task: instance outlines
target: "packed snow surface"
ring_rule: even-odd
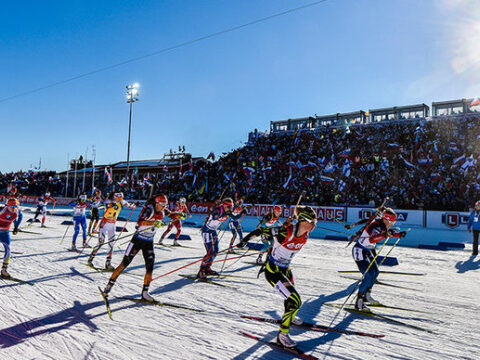
[[[115,297],[139,297],[143,282],[144,268],[143,257],[139,254],[124,274],[120,276],[110,295],[113,322],[107,315],[106,308],[97,288],[105,286],[111,273],[96,271],[86,266],[87,248],[81,256],[66,249],[71,245],[73,226],[69,227],[65,240],[61,243],[68,226],[60,224],[66,217],[48,217],[46,228],[22,225],[25,230],[37,232],[42,235],[20,233],[12,237],[12,256],[8,272],[16,278],[34,281],[34,286],[0,279],[0,359],[281,359],[293,359],[292,355],[239,334],[243,330],[274,341],[278,330],[277,325],[242,319],[241,315],[280,318],[283,312],[283,302],[262,276],[257,279],[256,251],[247,252],[244,258],[225,262],[222,273],[237,276],[213,279],[222,286],[194,281],[179,275],[196,275],[199,262],[151,282],[151,294],[159,301],[204,310],[197,312],[165,306],[144,305]],[[343,303],[352,290],[358,274],[339,274],[338,270],[356,270],[349,249],[344,242],[310,239],[291,264],[297,288],[304,302],[298,316],[306,321],[353,330],[386,335],[380,339],[329,332],[319,332],[291,327],[291,334],[301,349],[321,359],[478,359],[480,351],[480,325],[479,298],[480,258],[470,256],[470,249],[461,251],[438,251],[396,247],[391,254],[399,259],[399,265],[381,270],[426,274],[418,276],[381,274],[372,295],[384,304],[416,310],[410,311],[373,308],[375,312],[412,325],[427,329],[432,333],[344,311],[324,303]],[[180,242],[186,247],[156,247],[155,277],[195,261],[205,254],[199,228],[184,228],[182,232],[191,236],[193,240]],[[116,242],[113,264],[119,265],[130,236]],[[230,232],[220,233],[220,248],[225,248],[232,237]],[[94,262],[99,267],[104,267],[106,248],[100,251]],[[127,224],[128,234],[133,234],[135,224]],[[215,263],[212,268],[220,272],[223,263]],[[220,254],[216,260],[225,259],[225,254]],[[89,243],[95,244],[98,239],[92,238]],[[390,249],[387,245],[382,254]]]

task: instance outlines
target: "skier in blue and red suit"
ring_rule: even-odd
[[[231,213],[234,203],[231,198],[225,198],[221,203],[221,204],[214,208],[208,217],[202,229],[202,236],[204,241],[204,245],[207,252],[201,264],[200,269],[196,277],[200,279],[205,279],[207,275],[218,275],[218,273],[211,269],[211,265],[219,251],[218,246],[219,241],[217,231],[219,226],[228,219]]]
[[[355,308],[361,310],[367,309],[366,304],[373,304],[379,302],[371,297],[371,291],[379,274],[379,270],[375,260],[376,256],[375,248],[377,243],[388,238],[402,238],[406,236],[406,231],[401,231],[397,228],[391,228],[396,221],[397,216],[393,209],[385,208],[378,218],[374,219],[372,222],[368,224],[357,239],[352,250],[352,254],[358,268],[363,275],[363,278],[360,284],[355,304]],[[362,220],[361,222],[357,222],[356,225],[365,222],[369,220]]]
[[[10,260],[10,252],[11,254],[10,245],[11,241],[9,231],[10,227],[13,222],[14,225],[13,234],[16,235],[18,231],[18,228],[22,220],[22,215],[18,208],[20,202],[15,198],[9,198],[7,202],[6,206],[0,210],[0,242],[4,248],[4,255],[3,264],[1,272],[1,277],[10,277],[7,271],[8,264]]]

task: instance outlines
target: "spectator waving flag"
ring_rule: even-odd
[[[455,159],[454,159],[453,163],[456,165],[463,165],[463,164],[466,160],[466,155],[464,154],[461,156],[460,156]]]
[[[292,174],[290,173],[288,178],[286,182],[284,183],[283,188],[286,189],[291,186],[293,182],[292,179]]]
[[[350,161],[347,160],[344,165],[342,171],[343,175],[347,177],[351,176],[350,175],[351,170],[350,169]]]
[[[406,166],[411,169],[416,169],[416,166],[409,162],[402,156],[399,157],[403,160],[403,161]]]
[[[334,167],[331,163],[327,163],[329,164],[325,167],[324,171],[325,173],[329,173],[334,171]]]
[[[383,159],[381,162],[380,167],[382,171],[386,172],[388,170],[389,164],[388,159]]]
[[[466,175],[466,171],[467,173],[468,168],[474,165],[475,165],[476,161],[473,157],[473,155],[470,155],[465,161],[461,167],[463,169],[464,169]]]
[[[118,183],[119,186],[123,186],[127,185],[128,182],[127,181],[125,177]]]
[[[105,167],[104,172],[104,176],[107,180],[107,184],[109,184],[113,182],[112,176],[110,172],[108,171],[107,167]]]
[[[292,169],[290,166],[289,171],[289,176],[287,180],[283,186],[284,190],[285,189],[290,186],[293,182],[292,177]]]
[[[338,152],[338,157],[345,158],[349,158],[350,156],[350,154],[351,150],[349,149],[345,149],[347,150],[344,150],[339,153]]]
[[[477,97],[473,99],[469,106],[469,107],[473,107],[480,104],[480,98],[478,97]]]
[[[323,184],[327,184],[329,185],[334,183],[334,179],[329,177],[324,176],[320,176],[319,179],[319,181]]]
[[[313,184],[314,175],[313,177],[312,175],[309,179],[308,177],[303,180],[303,183],[307,186],[312,186]]]

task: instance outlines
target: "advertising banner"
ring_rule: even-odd
[[[468,218],[470,213],[466,212],[444,211],[427,211],[427,228],[444,229],[453,230],[457,230],[466,231],[467,229]]]
[[[424,227],[424,210],[408,210],[394,209],[397,215],[397,221],[396,226],[407,226]],[[362,219],[367,219],[375,213],[375,209],[371,208],[348,208],[348,223],[352,223]]]

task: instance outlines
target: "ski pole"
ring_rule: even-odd
[[[70,223],[67,227],[67,228],[64,234],[60,243],[60,246],[62,244],[65,237],[68,231],[71,224]]]
[[[380,267],[388,256],[393,250],[395,247],[399,242],[401,238],[399,237],[393,245],[389,251],[384,257],[378,266],[379,267]],[[411,230],[409,227],[407,230],[404,230],[407,232]]]
[[[168,275],[173,273],[190,266],[202,261],[211,256],[211,255],[208,254],[202,258],[199,259],[180,267],[158,276],[152,279],[151,281],[153,281],[159,278],[164,277]],[[227,249],[222,250],[217,253],[217,255],[224,252],[229,250],[229,248],[225,248]]]
[[[43,235],[40,233],[34,232],[21,229],[18,229],[18,232],[28,233],[28,234]],[[13,233],[13,230],[12,231]]]
[[[115,238],[114,244],[112,245],[112,249],[114,245],[117,240],[118,240],[125,229],[133,213],[136,208],[136,206],[134,206],[131,211],[122,229],[117,238],[116,240]]]
[[[342,231],[340,231],[336,230],[323,227],[319,226],[316,226],[317,228],[325,230],[330,231],[337,233],[344,234],[349,236],[352,234]]]
[[[154,225],[151,226],[146,228],[140,231],[137,230],[133,235],[138,234],[141,234],[146,231],[150,230],[156,226]],[[132,234],[129,234],[122,237],[119,237],[117,240],[123,239],[128,237],[131,236],[132,236]],[[127,241],[120,244],[122,245],[126,244],[131,241],[129,240]],[[170,223],[165,223],[165,225],[168,225]]]
[[[239,259],[238,260],[230,264],[225,268],[227,269],[231,267],[237,263]],[[247,248],[244,253],[243,253],[240,255],[244,255],[252,249],[248,248]],[[257,239],[256,243],[257,245],[260,239]],[[254,252],[253,254],[255,254]]]
[[[233,235],[229,245],[229,249],[232,249],[232,246],[236,236],[237,231],[238,233],[238,228],[242,225],[240,225],[244,215],[242,213],[240,220],[235,228],[235,234]],[[222,273],[224,268],[225,262],[224,262],[220,271],[220,275]],[[229,253],[229,251],[227,251],[225,255],[225,259],[224,259],[226,262],[226,259]]]
[[[250,253],[252,254],[244,254],[239,256],[228,258],[223,259],[219,260],[216,260],[212,262],[208,263],[209,264],[222,262],[225,263],[227,261],[238,259],[245,257],[251,256],[253,255],[257,255],[254,253]]]

